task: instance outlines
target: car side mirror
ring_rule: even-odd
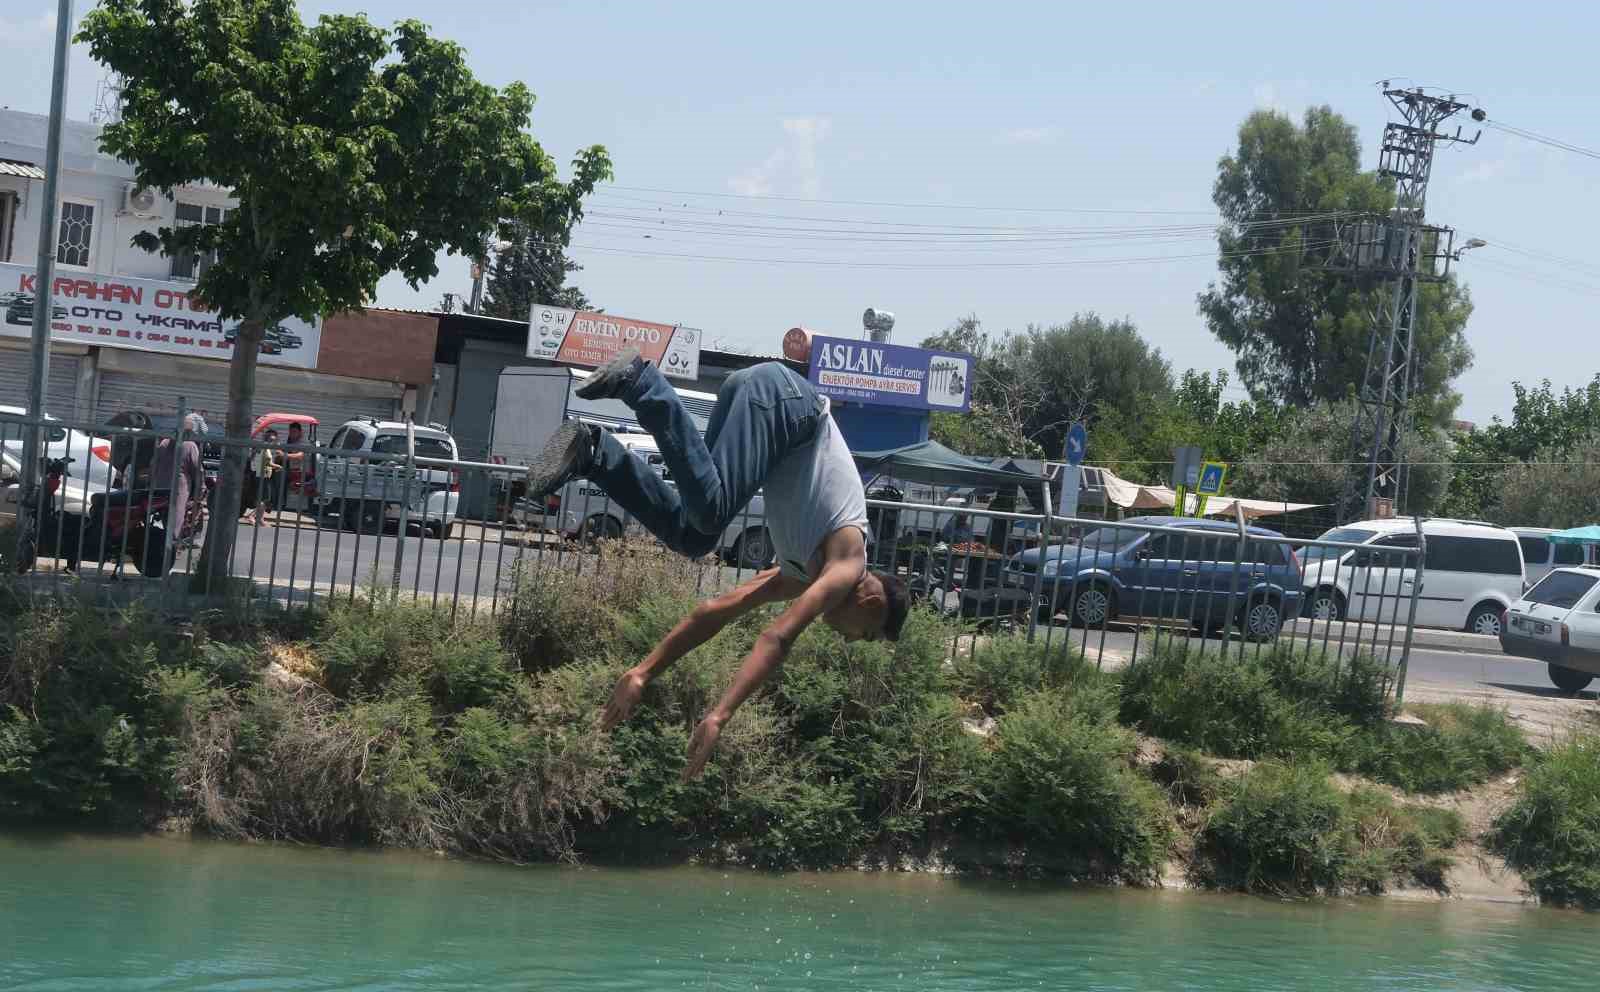
[[[1374,555],[1366,550],[1353,553],[1349,560],[1352,567],[1361,568],[1366,568],[1371,567]]]

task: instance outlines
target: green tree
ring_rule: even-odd
[[[1140,408],[1172,391],[1171,367],[1158,349],[1150,347],[1129,320],[1107,321],[1092,312],[1073,316],[1069,322],[990,337],[975,317],[964,318],[945,331],[924,340],[923,347],[972,353],[977,360],[973,388],[974,403],[985,406],[1001,437],[1027,439],[1052,456],[1058,456],[1071,423],[1082,420],[1092,424],[1110,411],[1132,417]]]
[[[1364,375],[1372,313],[1381,311],[1388,289],[1369,278],[1359,278],[1325,267],[1338,222],[1353,214],[1387,213],[1393,203],[1392,187],[1372,171],[1362,171],[1356,129],[1325,105],[1307,110],[1301,126],[1276,111],[1255,111],[1239,128],[1237,149],[1220,160],[1212,197],[1224,219],[1218,231],[1220,279],[1198,296],[1199,310],[1214,335],[1235,352],[1238,374],[1255,396],[1297,406],[1341,401],[1355,394]],[[1460,402],[1451,384],[1472,362],[1463,331],[1472,309],[1468,293],[1452,279],[1424,285],[1419,294],[1415,336],[1417,360],[1416,411],[1426,421],[1443,425]]]
[[[1502,496],[1509,486],[1526,484],[1541,466],[1518,465],[1529,461],[1567,463],[1575,450],[1600,438],[1600,374],[1581,389],[1567,388],[1556,394],[1548,380],[1531,389],[1518,382],[1511,383],[1515,398],[1509,423],[1496,417],[1490,423],[1457,437],[1452,455],[1453,469],[1443,506],[1444,511],[1459,516],[1495,516],[1503,511],[1496,507],[1516,506],[1515,512],[1523,512],[1524,507],[1504,503]],[[1560,465],[1551,465],[1552,478],[1559,478],[1567,470]],[[1536,525],[1513,517],[1513,522]]]
[[[521,82],[499,90],[475,80],[457,44],[431,37],[422,23],[402,20],[391,33],[360,16],[324,15],[313,27],[303,23],[292,0],[104,0],[84,20],[79,40],[124,81],[122,117],[101,132],[102,150],[134,165],[137,183],[164,190],[205,180],[231,189],[239,205],[219,226],[169,227],[135,236],[135,245],[173,255],[218,252],[218,260],[200,278],[194,293],[225,319],[241,321],[230,370],[227,436],[238,441],[248,437],[259,349],[266,328],[290,316],[311,319],[362,306],[384,274],[399,270],[414,287],[437,273],[436,257],[443,249],[471,254],[506,217],[521,220],[543,240],[565,244],[582,211],[582,198],[611,173],[607,152],[597,145],[576,156],[573,180],[559,181],[554,161],[526,131],[534,96]],[[201,564],[210,575],[226,573],[235,536],[246,449],[230,445]]]
[[[578,287],[565,284],[568,274],[580,270],[581,266],[567,257],[559,244],[548,242],[530,230],[526,222],[512,221],[502,231],[503,249],[496,251],[486,278],[485,296],[480,309],[485,315],[522,321],[528,320],[533,305],[543,303],[576,310],[592,309],[593,304]]]

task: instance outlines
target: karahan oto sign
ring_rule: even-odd
[[[53,287],[51,327],[55,342],[122,348],[225,360],[231,357],[238,321],[225,321],[190,297],[187,284],[86,273],[57,273]],[[34,268],[0,262],[0,337],[31,338],[34,308],[39,294]],[[320,349],[321,323],[287,319],[267,330],[259,358],[261,363],[315,369]]]
[[[938,411],[968,411],[970,404],[973,358],[969,355],[866,341],[818,336],[811,343],[809,378],[821,393],[837,400]]]
[[[582,366],[597,367],[606,363],[627,346],[636,347],[667,376],[692,380],[698,378],[701,332],[695,328],[648,322],[591,311],[582,311],[537,304],[532,308],[526,353],[530,357]]]

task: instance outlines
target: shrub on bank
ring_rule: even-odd
[[[1379,893],[1399,880],[1440,888],[1451,861],[1446,852],[1460,840],[1465,826],[1454,811],[1399,804],[1370,787],[1343,794],[1329,780],[1327,766],[1316,762],[1291,765],[1270,761],[1259,764],[1228,786],[1201,833],[1201,848],[1207,881],[1223,887],[1281,894],[1360,892]]]
[[[1572,737],[1535,760],[1524,774],[1512,806],[1497,818],[1490,834],[1491,847],[1526,879],[1539,898],[1552,904],[1600,909],[1600,735],[1591,732]]]
[[[1339,663],[1335,653],[1311,646],[1280,644],[1264,651],[1203,651],[1180,644],[1164,644],[1126,668],[1121,681],[1121,719],[1147,733],[1226,758],[1316,760],[1415,792],[1432,793],[1462,789],[1517,766],[1529,751],[1521,732],[1500,707],[1460,704],[1411,707],[1428,726],[1398,726],[1387,720],[1387,671],[1371,658],[1359,655]]]

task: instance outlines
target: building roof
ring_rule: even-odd
[[[42,180],[46,178],[44,171],[32,163],[14,159],[0,158],[0,175],[5,175],[31,179]]]

